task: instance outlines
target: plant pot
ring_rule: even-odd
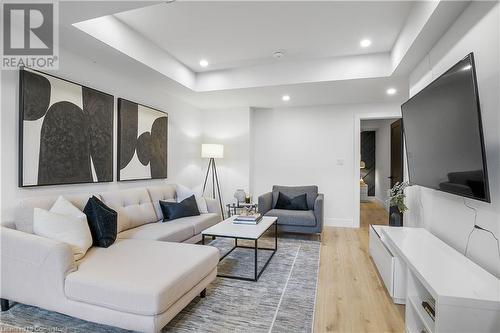
[[[390,206],[389,217],[389,225],[392,226],[400,227],[403,226],[403,214],[399,212],[397,206]]]

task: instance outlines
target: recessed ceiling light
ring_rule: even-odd
[[[360,41],[360,46],[365,48],[370,46],[372,43],[373,42],[369,39],[364,39]]]
[[[394,88],[391,88],[387,89],[386,93],[389,95],[393,95],[396,94],[397,90]]]
[[[199,63],[201,67],[207,67],[209,63],[208,62],[207,60],[203,59],[199,61]]]
[[[283,101],[289,101],[290,100],[290,96],[288,95],[283,95],[282,98]]]

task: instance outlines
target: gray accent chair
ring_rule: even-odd
[[[265,216],[270,216],[277,217],[279,231],[303,233],[315,233],[320,234],[322,230],[324,218],[324,195],[318,192],[318,186],[282,186],[274,185],[272,191],[259,196],[258,201],[258,209],[261,214]],[[274,209],[277,202],[279,191],[290,197],[294,197],[305,193],[307,198],[308,211],[304,211],[292,210]]]

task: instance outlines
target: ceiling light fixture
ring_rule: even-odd
[[[279,51],[275,51],[273,54],[273,57],[277,59],[283,58],[285,54],[284,55],[284,51],[278,50]]]
[[[207,67],[209,63],[208,62],[207,60],[203,59],[199,61],[200,66],[203,67]]]
[[[283,95],[282,98],[283,101],[289,101],[290,100],[290,96],[288,95]]]
[[[396,94],[397,90],[394,88],[391,88],[387,89],[386,93],[389,95],[393,95]]]
[[[372,43],[373,42],[369,39],[364,39],[360,41],[360,46],[364,48],[369,47]]]

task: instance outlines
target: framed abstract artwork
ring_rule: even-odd
[[[20,71],[19,160],[19,187],[50,185],[107,182],[113,181],[113,121],[114,97],[106,93],[45,73],[22,67]]]
[[[168,153],[168,114],[163,112],[119,97],[118,102],[118,147],[117,172],[119,181],[150,179],[163,179],[167,178]]]

